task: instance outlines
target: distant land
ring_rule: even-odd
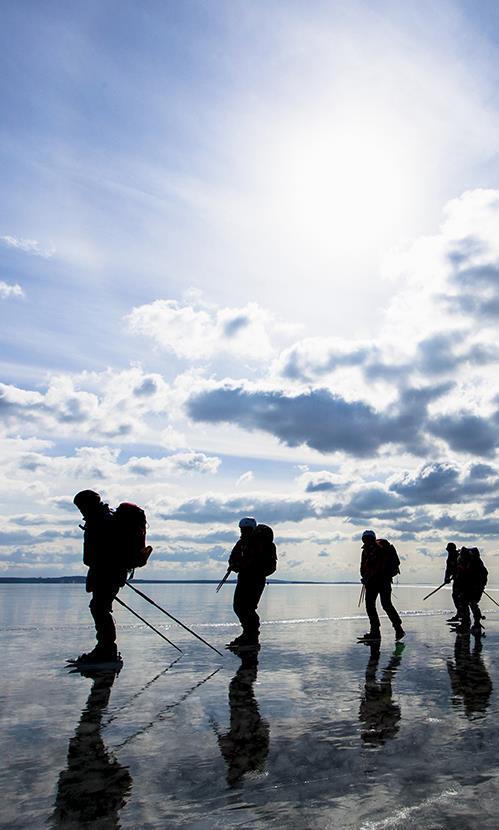
[[[86,576],[63,576],[61,577],[0,577],[0,584],[78,584],[86,583]],[[175,580],[145,579],[134,579],[130,581],[136,584],[218,584],[220,580],[215,579]],[[267,582],[271,584],[359,584],[358,582],[352,581],[316,581],[267,579]],[[227,580],[227,584],[236,584],[236,580]]]

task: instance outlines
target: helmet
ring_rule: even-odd
[[[362,535],[362,541],[365,541],[369,539],[376,540],[376,536],[374,531],[372,530],[365,530]]]
[[[73,503],[79,508],[82,506],[100,503],[101,499],[98,493],[94,491],[90,490],[84,490],[77,493],[73,499]]]
[[[457,549],[456,544],[452,542],[449,542],[446,547],[446,549],[447,551],[452,550],[454,550],[453,551]]]
[[[250,528],[255,529],[257,525],[257,524],[256,520],[252,517],[243,517],[239,522],[239,527],[240,529],[245,528]]]

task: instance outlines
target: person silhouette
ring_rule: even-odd
[[[107,750],[101,736],[102,716],[108,705],[111,690],[119,669],[99,673],[88,668],[82,668],[78,670],[82,675],[93,679],[92,686],[75,733],[69,742],[66,768],[59,775],[54,809],[51,819],[51,827],[55,830],[72,827],[97,827],[101,830],[117,830],[120,826],[118,814],[128,799],[132,786],[132,778],[127,767],[120,764]]]
[[[240,654],[241,664],[229,685],[230,729],[224,734],[217,734],[219,748],[227,766],[227,782],[230,788],[238,786],[247,772],[262,771],[269,751],[270,729],[268,722],[261,717],[253,688],[257,677],[258,663],[258,655],[255,651]]]
[[[84,518],[85,524],[80,526],[84,530],[83,549],[83,560],[88,569],[86,581],[86,592],[93,594],[89,606],[95,625],[97,645],[89,652],[84,653],[71,662],[83,666],[119,662],[120,658],[116,643],[116,629],[112,614],[112,606],[120,588],[124,586],[127,578],[127,569],[117,549],[116,536],[112,512],[107,504],[103,503],[99,494],[91,490],[83,490],[76,494],[73,500]]]
[[[365,674],[365,685],[359,708],[359,720],[364,726],[361,732],[361,738],[367,745],[374,746],[382,745],[388,740],[394,738],[399,730],[399,722],[401,718],[401,707],[393,701],[392,683],[396,672],[400,664],[405,645],[398,642],[387,665],[383,671],[380,681],[376,680],[380,657],[380,641],[372,641],[370,645],[370,655]]]
[[[481,656],[482,648],[482,640],[479,634],[474,637],[474,645],[471,651],[469,632],[456,634],[454,650],[454,661],[448,659],[447,667],[452,689],[454,704],[458,704],[462,701],[466,716],[470,719],[484,715],[489,704],[493,686],[490,676]]]

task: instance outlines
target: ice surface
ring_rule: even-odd
[[[382,617],[383,635],[380,651],[355,641],[367,629],[357,586],[268,586],[261,601],[262,647],[257,660],[227,652],[220,658],[125,587],[121,597],[185,651],[182,656],[120,607],[115,610],[124,665],[119,675],[105,674],[93,678],[70,672],[64,661],[93,645],[93,630],[82,585],[0,585],[2,601],[0,627],[3,679],[0,704],[2,720],[1,826],[7,828],[145,828],[279,828],[294,830],[337,828],[364,830],[436,828],[497,830],[496,806],[498,791],[498,668],[499,616],[485,597],[486,639],[458,638],[445,623],[453,608],[447,588],[422,603],[427,587],[396,587],[393,601],[403,615],[406,643],[396,647],[388,620]],[[138,586],[220,649],[239,631],[231,610],[233,586],[227,585],[216,595],[214,585],[150,585]]]

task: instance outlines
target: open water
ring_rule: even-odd
[[[119,646],[125,661],[121,673],[87,677],[69,671],[64,661],[93,646],[93,630],[82,585],[1,585],[0,641],[2,659],[0,808],[2,829],[73,828],[150,830],[232,828],[403,830],[423,827],[427,830],[496,830],[499,783],[499,610],[484,597],[486,638],[458,638],[444,622],[453,607],[446,588],[424,603],[425,587],[396,587],[393,597],[407,632],[405,643],[396,647],[388,620],[383,618],[383,638],[380,651],[355,641],[367,628],[363,610],[358,608],[359,587],[346,585],[270,585],[261,600],[262,646],[257,658],[240,658],[222,648],[238,631],[231,609],[233,586],[226,584],[218,595],[214,585],[150,585],[138,586],[225,653],[218,656],[125,587],[119,595],[184,650],[182,656],[123,609],[116,606]]]

